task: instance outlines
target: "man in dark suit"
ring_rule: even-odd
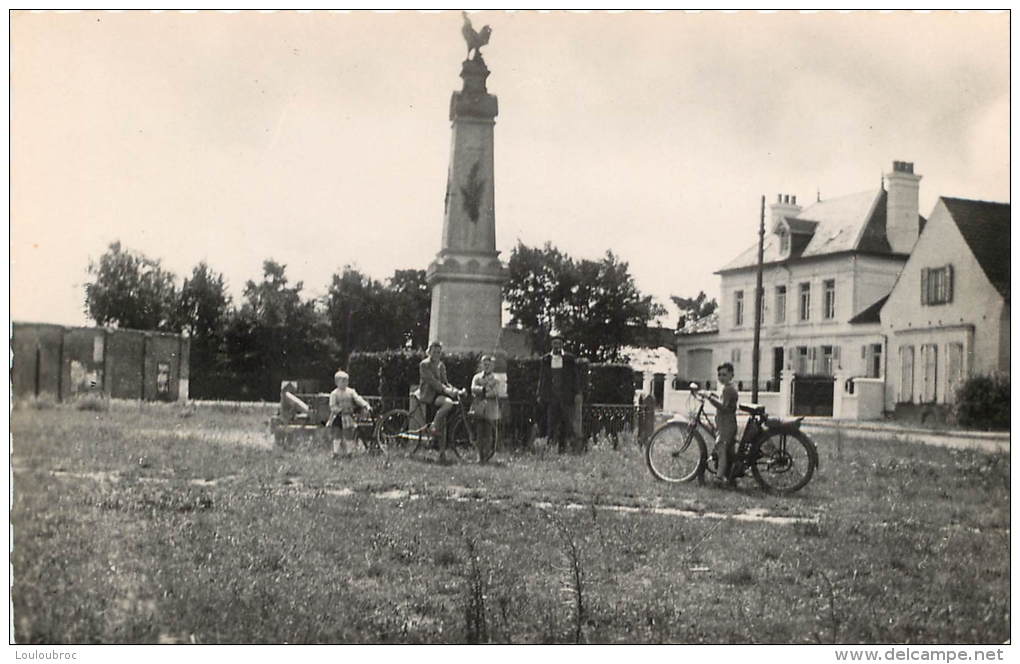
[[[579,391],[579,382],[575,355],[564,351],[564,340],[559,333],[554,332],[550,336],[551,351],[542,358],[539,377],[538,398],[541,410],[542,433],[550,444],[555,440],[560,454],[568,451],[574,439],[574,423],[575,401]]]

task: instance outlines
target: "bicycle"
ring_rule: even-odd
[[[393,409],[380,416],[375,428],[375,438],[378,444],[385,449],[410,449],[408,457],[427,450],[439,450],[438,439],[430,430],[430,420],[425,403],[412,396],[412,409]],[[462,390],[454,401],[454,410],[449,416],[446,423],[447,449],[451,449],[458,459],[472,463],[483,463],[489,460],[495,452],[496,432],[493,422],[472,416],[467,411],[464,403],[467,392]]]
[[[778,494],[792,494],[807,485],[819,465],[817,449],[814,443],[800,428],[803,417],[787,420],[768,416],[763,405],[737,405],[749,418],[732,460],[728,481],[733,482],[749,470],[757,483],[765,491]],[[708,433],[714,442],[716,430],[704,409],[709,395],[691,384],[691,395],[700,401],[690,420],[675,419],[660,426],[654,433],[645,449],[648,468],[656,479],[672,483],[696,481],[703,484],[706,473],[718,474],[716,453],[709,454],[703,432]]]

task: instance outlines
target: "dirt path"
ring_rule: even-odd
[[[629,514],[654,514],[681,518],[721,520],[731,518],[737,521],[767,523],[782,525],[816,522],[819,517],[793,517],[772,515],[766,508],[752,508],[734,513],[709,512],[652,504],[640,505],[620,503],[609,496],[602,496],[595,504],[570,501],[552,501],[548,495],[519,495],[512,499],[492,497],[483,489],[452,485],[439,486],[426,492],[404,489],[391,489],[384,491],[375,491],[344,486],[326,486],[306,485],[300,477],[290,477],[272,487],[275,491],[286,494],[321,495],[343,498],[364,495],[381,500],[416,501],[424,499],[466,503],[482,503],[494,505],[529,505],[540,510],[592,510]],[[232,483],[242,478],[234,475],[211,479],[196,478],[184,480],[171,478],[142,476],[132,477],[109,471],[77,472],[52,470],[46,472],[52,477],[65,480],[80,480],[104,483],[168,484],[179,483],[209,488]]]

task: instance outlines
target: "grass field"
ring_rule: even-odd
[[[764,495],[747,480],[736,491],[654,482],[636,445],[598,446],[584,456],[498,454],[493,465],[445,467],[392,454],[385,458],[361,454],[334,464],[323,449],[274,450],[264,407],[213,407],[114,403],[110,409],[23,406],[13,411],[13,623],[17,643],[426,643],[675,642],[718,643],[1001,643],[1009,638],[1010,456],[906,444],[818,438],[821,470],[802,493],[785,499]]]

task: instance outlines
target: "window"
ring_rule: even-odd
[[[926,344],[921,346],[922,376],[923,381],[921,397],[923,402],[932,403],[937,400],[937,390],[938,370],[937,372],[938,359],[937,344]]]
[[[821,346],[822,353],[820,373],[829,376],[833,376],[839,365],[839,346]]]
[[[777,230],[777,235],[779,236],[780,244],[780,252],[784,257],[790,252],[790,235],[785,225],[781,225]]]
[[[921,270],[921,305],[939,305],[953,302],[953,269],[951,264],[938,268],[925,268]]]
[[[902,403],[908,403],[913,401],[913,378],[914,346],[901,346],[899,350],[900,358],[900,376],[899,397],[898,401]]]
[[[861,357],[864,362],[864,375],[868,378],[880,378],[882,375],[882,344],[870,344],[861,347]]]
[[[775,323],[784,323],[786,318],[786,299],[787,289],[786,285],[776,286],[775,302],[776,300]]]
[[[734,299],[735,303],[734,314],[734,326],[738,327],[743,325],[744,321],[744,291],[740,290],[735,292]]]
[[[799,307],[799,321],[810,321],[810,283],[805,282],[800,284],[799,289],[800,294]]]
[[[796,352],[796,369],[795,373],[798,375],[808,375],[812,373],[811,360],[808,347],[797,347]]]
[[[826,280],[824,283],[825,292],[824,293],[824,300],[823,317],[828,320],[834,319],[835,317],[836,291],[835,293],[836,284],[835,280]]]

